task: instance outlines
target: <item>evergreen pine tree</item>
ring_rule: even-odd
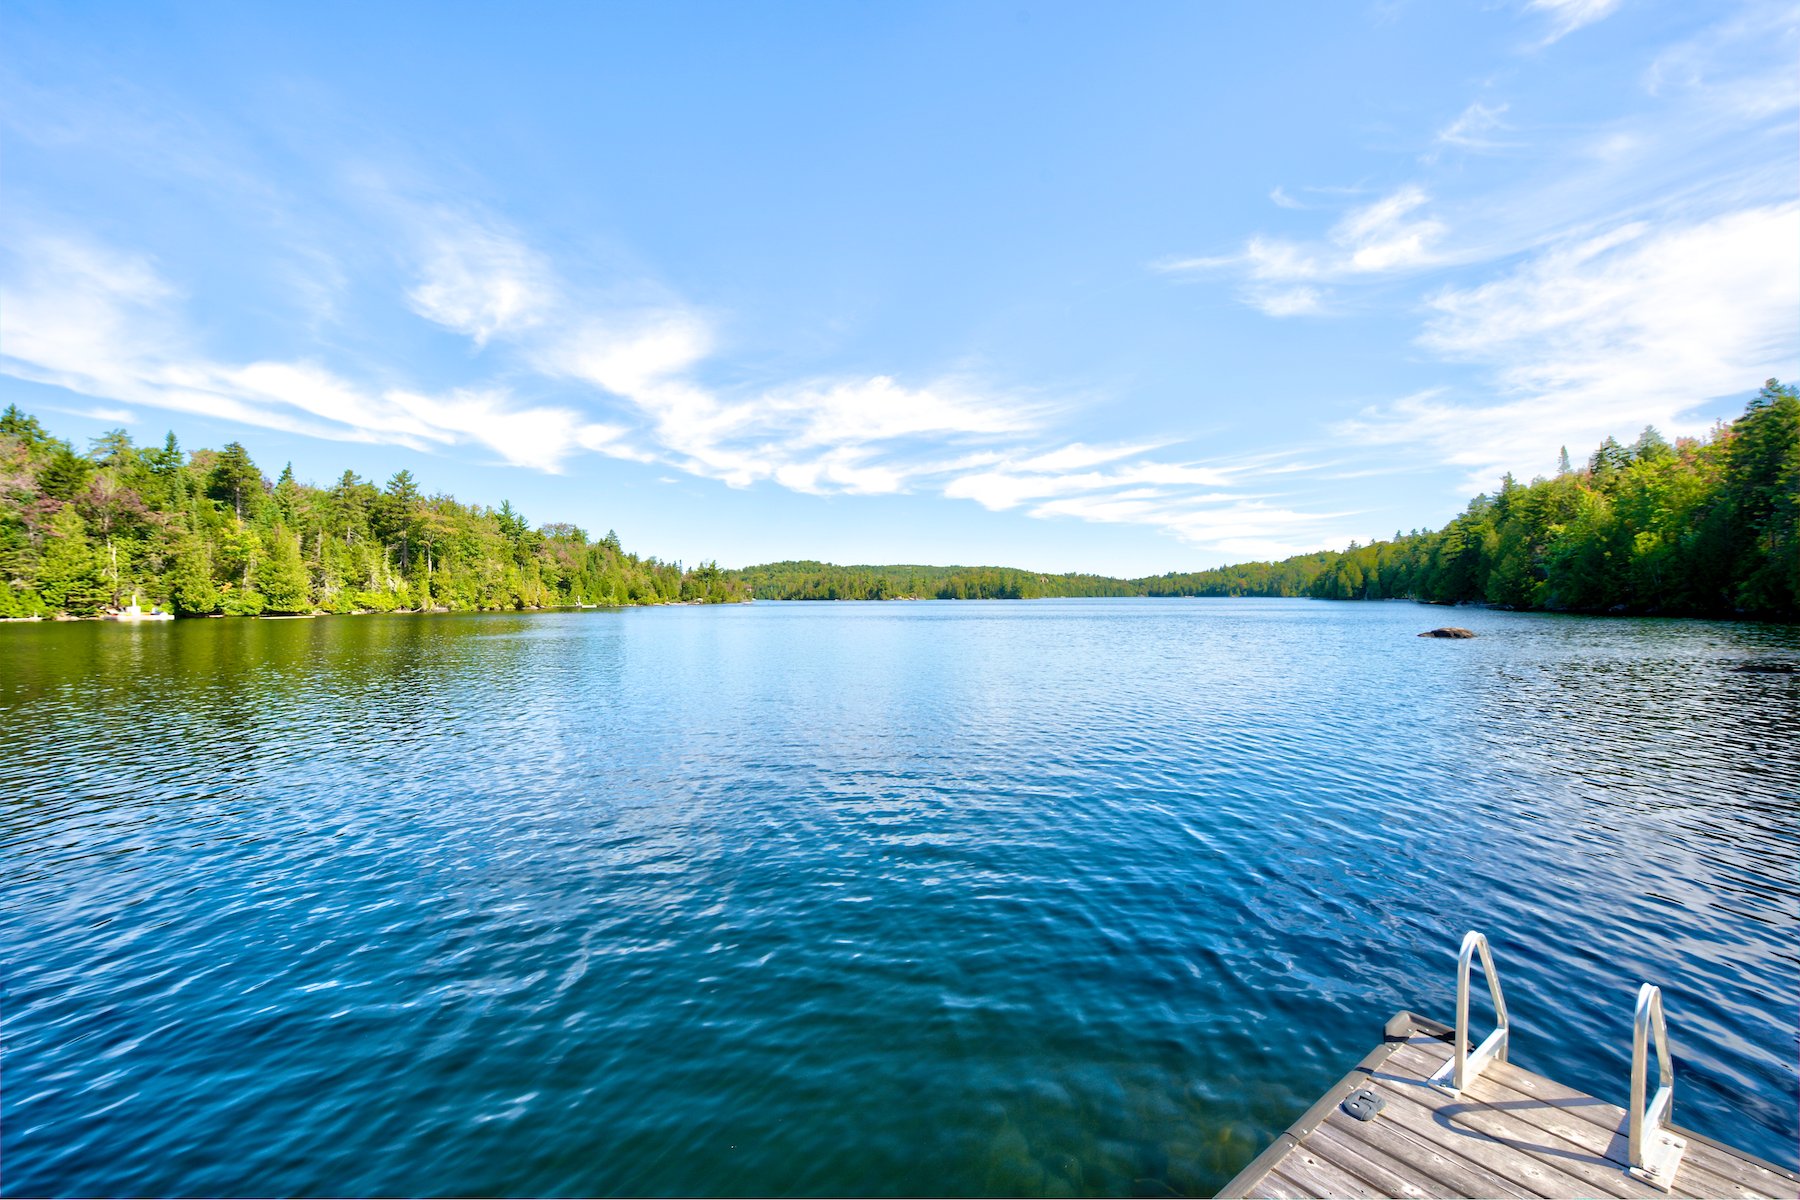
[[[265,540],[265,553],[254,567],[253,578],[256,589],[262,595],[266,610],[279,613],[304,613],[312,611],[309,577],[301,556],[297,537],[278,523]]]
[[[73,507],[65,505],[51,519],[47,539],[37,567],[36,589],[50,609],[74,615],[92,615],[104,605],[110,594],[102,557],[88,539],[85,525]]]
[[[184,616],[207,615],[217,611],[220,605],[220,594],[213,580],[211,555],[207,543],[199,537],[190,537],[181,545],[169,582],[172,604],[177,613]]]
[[[267,488],[266,482],[241,443],[231,442],[217,455],[208,476],[207,493],[212,499],[229,505],[240,520],[253,519],[259,510]]]

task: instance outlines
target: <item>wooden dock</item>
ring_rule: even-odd
[[[1686,1143],[1669,1190],[1661,1189],[1629,1172],[1626,1111],[1503,1061],[1488,1062],[1460,1095],[1445,1091],[1429,1082],[1452,1055],[1453,1029],[1404,1011],[1388,1022],[1384,1042],[1237,1176],[1218,1195],[1289,1200],[1305,1197],[1612,1197],[1621,1200],[1661,1200],[1665,1197],[1800,1198],[1800,1176],[1686,1129],[1666,1128]],[[1350,1112],[1377,1106],[1355,1095],[1366,1089],[1382,1102],[1366,1121]]]

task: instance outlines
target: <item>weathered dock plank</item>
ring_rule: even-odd
[[[1608,1181],[1617,1180],[1628,1165],[1625,1110],[1508,1064],[1496,1063],[1489,1066],[1463,1097],[1463,1101],[1514,1114],[1523,1122],[1543,1132],[1545,1142],[1575,1148],[1592,1156],[1583,1163],[1599,1169],[1570,1171],[1584,1178],[1591,1178],[1610,1195],[1626,1194],[1611,1189]],[[1682,1164],[1681,1177],[1686,1188],[1707,1196],[1743,1200],[1768,1195],[1783,1182],[1776,1175],[1735,1154],[1710,1145],[1696,1146],[1691,1142]],[[1390,1060],[1397,1068],[1429,1075],[1450,1056],[1449,1046],[1427,1038],[1424,1046],[1417,1040],[1399,1049]],[[1626,1175],[1633,1187],[1630,1196],[1660,1197],[1666,1194]],[[1729,1163],[1742,1175],[1759,1179],[1753,1186],[1718,1170]]]
[[[1403,1161],[1392,1158],[1376,1148],[1340,1131],[1328,1121],[1318,1127],[1304,1144],[1343,1169],[1377,1187],[1382,1195],[1407,1200],[1421,1200],[1438,1195],[1442,1188],[1434,1179]]]
[[[1279,1166],[1279,1172],[1311,1196],[1349,1197],[1353,1200],[1380,1200],[1382,1193],[1371,1184],[1340,1168],[1335,1164],[1315,1153],[1310,1140],[1292,1149]]]
[[[1560,1194],[1558,1166],[1530,1153],[1519,1153],[1503,1138],[1493,1138],[1445,1116],[1433,1103],[1433,1097],[1395,1087],[1384,1075],[1377,1075],[1370,1086],[1389,1103],[1376,1120],[1393,1120],[1422,1141],[1428,1142],[1441,1154],[1463,1160],[1505,1180],[1509,1185],[1534,1198]],[[1619,1192],[1600,1189],[1599,1195],[1620,1196]],[[1590,1185],[1581,1189],[1582,1196],[1597,1191]]]
[[[1627,1113],[1622,1108],[1586,1095],[1566,1085],[1506,1063],[1490,1065],[1476,1085],[1488,1083],[1511,1089],[1526,1098],[1554,1105],[1563,1113],[1571,1114],[1603,1130],[1608,1138],[1606,1156],[1623,1164],[1627,1151],[1624,1132]],[[1717,1195],[1782,1195],[1783,1187],[1791,1194],[1796,1183],[1794,1175],[1689,1130],[1680,1131],[1689,1144],[1683,1159],[1684,1169],[1690,1165],[1719,1180],[1721,1186],[1734,1185],[1747,1191],[1718,1190]],[[1447,1046],[1440,1052],[1448,1056]]]
[[[1528,1200],[1529,1194],[1501,1177],[1457,1157],[1441,1153],[1427,1141],[1421,1141],[1393,1122],[1358,1122],[1340,1112],[1330,1116],[1319,1126],[1352,1141],[1365,1156],[1378,1160],[1389,1159],[1404,1166],[1420,1177],[1420,1184],[1430,1196],[1480,1196],[1502,1198],[1506,1200]]]
[[[1492,1062],[1457,1096],[1430,1085],[1431,1076],[1451,1055],[1447,1027],[1404,1012],[1389,1023],[1385,1041],[1224,1188],[1220,1196],[1284,1198],[1295,1196],[1404,1197],[1408,1200],[1477,1195],[1548,1200],[1595,1196],[1618,1200],[1662,1200],[1667,1197],[1800,1200],[1800,1176],[1685,1130],[1673,1130],[1689,1143],[1669,1191],[1663,1191],[1628,1172],[1627,1117],[1624,1109],[1508,1063]],[[1359,1120],[1342,1109],[1343,1100],[1360,1087],[1374,1092],[1385,1104],[1371,1120]]]
[[[1374,1087],[1385,1096],[1402,1096],[1409,1111],[1419,1113],[1439,1131],[1444,1145],[1512,1176],[1538,1197],[1571,1194],[1609,1196],[1622,1200],[1659,1200],[1665,1193],[1625,1173],[1624,1162],[1610,1162],[1601,1154],[1543,1126],[1557,1124],[1553,1117],[1535,1123],[1526,1116],[1527,1111],[1543,1111],[1531,1100],[1522,1108],[1497,1095],[1484,1076],[1459,1097],[1451,1097],[1426,1082],[1447,1055],[1407,1055],[1410,1045],[1389,1059],[1393,1071],[1378,1073]]]

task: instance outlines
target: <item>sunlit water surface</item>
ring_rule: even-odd
[[[1399,604],[1142,600],[812,606],[0,628],[0,847],[4,869],[0,1184],[11,1194],[1210,1194],[1374,1045],[1395,1009],[1451,1016],[1454,950],[1467,927],[1490,934],[1514,1019],[1513,1060],[1622,1103],[1637,984],[1662,984],[1678,1066],[1677,1120],[1789,1166],[1796,1162],[1796,982],[1800,972],[1800,676],[1732,672],[1748,660],[1800,660],[1800,628],[1456,612]],[[1473,642],[1415,638],[1448,617],[1480,632]]]

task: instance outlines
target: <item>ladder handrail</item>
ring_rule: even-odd
[[[1674,1087],[1674,1072],[1667,1042],[1666,1026],[1660,990],[1657,986],[1645,982],[1641,987],[1635,1009],[1628,1137],[1630,1166],[1643,1170],[1651,1169],[1648,1152],[1656,1135],[1661,1134],[1672,1110]],[[1648,1042],[1653,1032],[1659,1067],[1659,1084],[1653,1099],[1646,1106]]]
[[[1500,984],[1487,940],[1481,932],[1471,930],[1465,936],[1459,954],[1458,964],[1456,1020],[1454,1036],[1454,1055],[1433,1075],[1432,1084],[1458,1094],[1477,1078],[1490,1061],[1507,1062],[1510,1037],[1510,1024]],[[1470,970],[1478,953],[1495,1008],[1496,1027],[1471,1054],[1469,1047],[1469,1016]]]

